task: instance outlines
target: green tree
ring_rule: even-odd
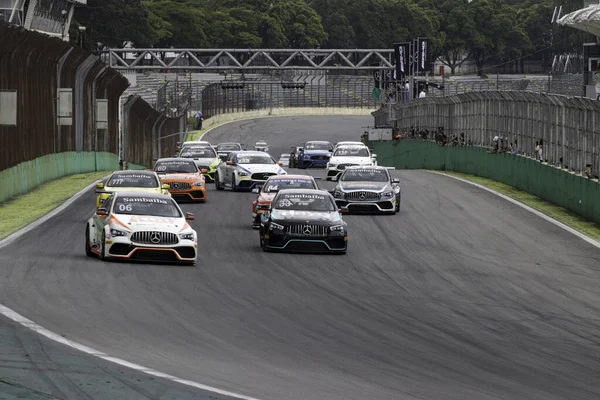
[[[205,32],[206,20],[206,12],[193,2],[166,0],[157,0],[155,1],[147,0],[142,3],[157,18],[155,22],[159,23],[159,19],[163,21],[159,24],[163,30],[161,37],[154,44],[158,47],[173,47],[177,48],[190,47],[206,47],[209,43]]]
[[[273,6],[269,8],[268,16],[280,22],[287,40],[287,47],[294,48],[312,48],[320,46],[327,38],[327,34],[324,29],[319,14],[308,4],[303,0],[280,0],[278,1],[273,1]]]

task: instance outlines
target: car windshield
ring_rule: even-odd
[[[338,156],[359,157],[368,157],[369,155],[368,149],[367,149],[363,147],[341,147],[343,148],[338,148],[333,155],[334,156]]]
[[[113,174],[108,181],[107,186],[112,187],[132,187],[151,188],[155,188],[159,186],[158,182],[154,174]]]
[[[233,151],[240,150],[242,149],[240,145],[236,144],[220,144],[217,146],[217,150],[220,151]]]
[[[236,162],[239,164],[274,164],[274,162],[269,156],[257,155],[238,155],[237,158]]]
[[[280,210],[315,211],[327,212],[334,211],[337,209],[328,195],[313,193],[285,193],[278,196],[274,203],[274,208]]]
[[[345,171],[340,180],[341,181],[357,181],[380,182],[385,182],[389,181],[387,171],[378,169],[351,169]]]
[[[158,174],[179,173],[195,173],[199,171],[196,165],[193,161],[181,160],[177,160],[175,161],[158,161],[155,166],[155,170]]]
[[[263,188],[263,193],[275,193],[283,189],[317,189],[317,188],[313,180],[307,179],[282,179],[272,179],[266,182]]]
[[[305,144],[305,149],[310,150],[328,150],[331,148],[330,147],[329,143],[323,142],[309,142]]]
[[[216,153],[212,148],[208,147],[185,147],[181,152],[181,157],[188,158],[212,158],[216,157]]]
[[[182,217],[181,213],[172,199],[168,198],[167,199],[141,196],[137,197],[132,197],[118,196],[113,207],[113,212],[117,214],[153,216],[172,218],[178,218]]]

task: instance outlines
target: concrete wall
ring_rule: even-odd
[[[563,207],[587,219],[600,223],[600,183],[570,172],[525,157],[508,154],[488,154],[484,148],[472,146],[442,147],[430,141],[410,140],[405,139],[398,142],[372,142],[368,143],[377,155],[379,164],[400,169],[420,169],[445,170],[466,173],[498,181],[534,195],[553,204]]]

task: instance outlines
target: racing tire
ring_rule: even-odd
[[[235,173],[232,173],[231,192],[235,192],[237,191],[237,187],[235,177]]]
[[[221,191],[225,189],[221,186],[218,172],[215,172],[215,189]]]
[[[86,227],[85,238],[86,238],[85,243],[85,250],[86,256],[91,257],[95,257],[95,252],[94,254],[91,250],[90,240],[89,237],[89,223]]]
[[[105,261],[107,260],[105,248],[105,241],[106,241],[105,237],[105,233],[103,230],[101,242],[102,243],[100,252],[99,256],[100,260]]]
[[[395,210],[396,212],[400,212],[400,201],[398,201],[396,205]]]

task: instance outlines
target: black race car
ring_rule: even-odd
[[[347,224],[343,220],[333,198],[327,191],[311,189],[285,189],[278,192],[271,203],[270,208],[261,216],[260,237],[260,244],[264,251],[280,251],[345,254],[347,250]]]
[[[350,166],[342,173],[334,190],[330,192],[334,197],[336,203],[342,212],[359,213],[379,213],[394,214],[400,210],[401,198],[401,191],[399,180],[390,176],[388,168],[380,166]]]

